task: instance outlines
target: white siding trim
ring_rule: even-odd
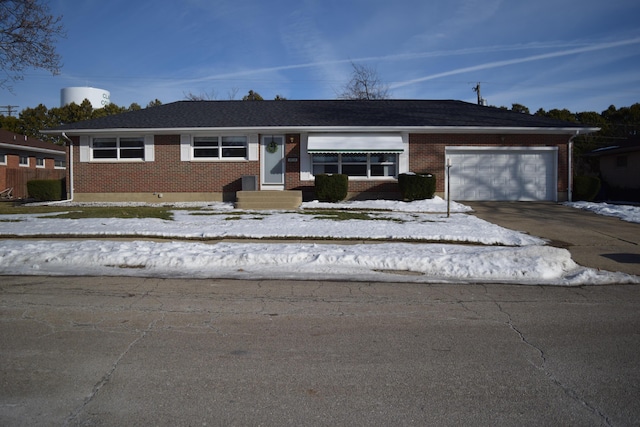
[[[191,134],[180,134],[180,151],[181,161],[191,161],[192,152],[191,147]]]
[[[258,134],[250,134],[248,137],[248,160],[251,161],[258,161],[259,159],[259,138]]]
[[[409,133],[402,133],[402,142],[404,148],[402,152],[398,154],[398,174],[410,172],[409,169]]]
[[[90,160],[90,137],[86,135],[82,135],[79,139],[79,146],[80,162],[89,162]]]
[[[309,181],[314,179],[311,172],[311,156],[308,152],[308,133],[300,134],[300,181]]]
[[[155,160],[154,139],[154,135],[145,135],[144,138],[144,157],[145,161],[150,162],[156,161]]]

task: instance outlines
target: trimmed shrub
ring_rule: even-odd
[[[27,182],[28,197],[41,201],[49,201],[62,200],[64,192],[64,180],[32,180]]]
[[[598,177],[588,176],[575,176],[573,184],[573,199],[576,201],[593,201],[599,193],[601,186],[601,182]]]
[[[409,201],[431,199],[434,197],[436,186],[436,179],[434,175],[430,174],[423,174],[403,173],[398,176],[398,182],[403,200],[407,200]]]
[[[320,174],[315,176],[315,191],[317,199],[322,202],[330,202],[334,203],[345,199],[348,191],[348,176],[344,174]]]

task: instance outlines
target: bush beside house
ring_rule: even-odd
[[[403,173],[398,176],[398,182],[403,200],[411,201],[416,200],[424,200],[433,198],[436,190],[436,179],[434,175],[430,174],[421,174]]]
[[[575,201],[594,201],[599,192],[601,187],[601,182],[598,177],[590,176],[576,176],[574,179],[573,192],[574,190],[574,197],[573,197]]]
[[[348,189],[348,176],[344,174],[320,174],[315,176],[315,181],[314,181],[316,197],[320,202],[330,202],[334,203],[343,200],[347,197]]]
[[[39,201],[49,201],[62,200],[65,192],[65,180],[32,180],[27,182],[27,188],[29,197]]]

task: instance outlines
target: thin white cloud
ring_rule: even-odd
[[[513,51],[576,47],[577,46],[589,47],[579,43],[563,43],[538,43],[507,45],[499,45],[449,50],[444,50],[395,54],[380,56],[371,56],[346,59],[322,60],[270,67],[253,68],[224,73],[217,73],[199,77],[178,80],[172,79],[172,85],[179,86],[202,83],[217,80],[225,80],[243,78],[258,75],[291,70],[311,68],[320,68],[332,65],[348,64],[352,62],[373,62],[406,61],[451,56],[458,56]]]
[[[571,55],[613,48],[640,43],[640,37],[613,42],[603,43],[570,49],[508,60],[496,61],[469,67],[465,67],[434,74],[401,82],[397,82],[390,85],[391,89],[397,88],[439,78],[476,71],[489,69],[524,63]]]

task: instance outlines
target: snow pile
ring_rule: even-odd
[[[567,202],[565,205],[580,209],[591,211],[600,215],[612,216],[628,222],[640,223],[640,206],[624,205],[581,201],[579,202]]]
[[[388,281],[435,283],[465,283],[498,282],[532,284],[569,285],[620,283],[640,283],[631,276],[620,273],[608,273],[580,267],[573,262],[567,250],[544,246],[530,246],[513,248],[464,246],[460,245],[392,243],[347,245],[314,244],[219,243],[210,245],[205,243],[132,241],[125,242],[85,240],[79,241],[14,241],[0,242],[0,270],[1,274],[93,275],[186,278],[290,279],[309,280]]]

